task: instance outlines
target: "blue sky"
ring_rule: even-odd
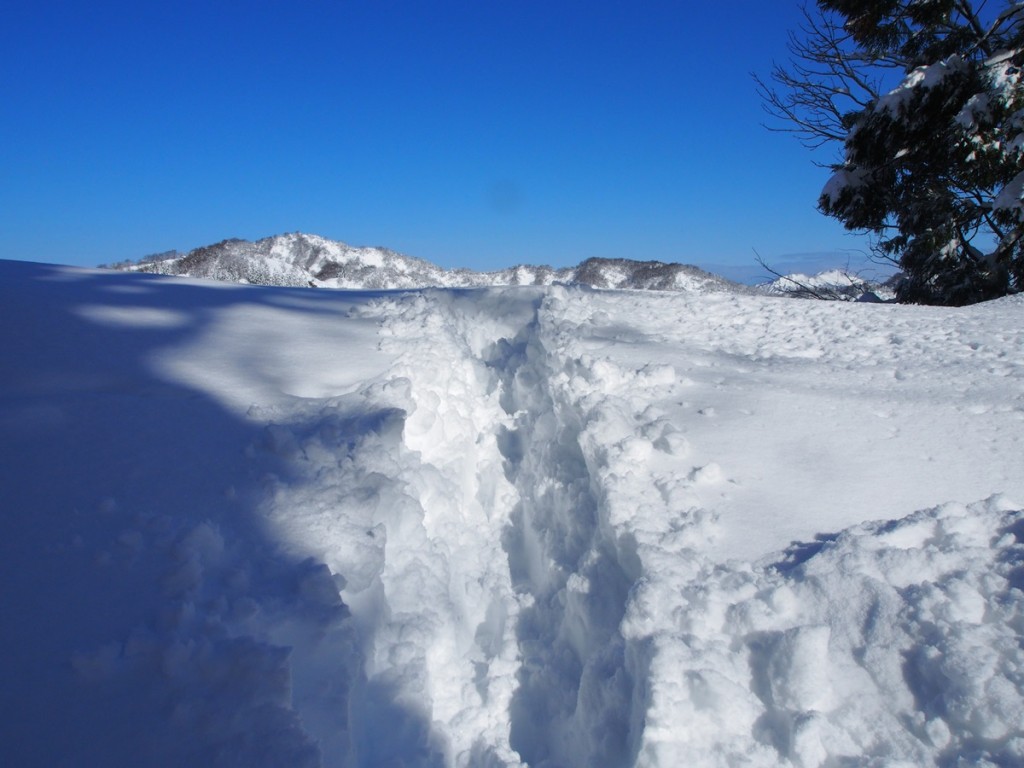
[[[287,231],[312,232],[358,245],[382,245],[447,266],[494,268],[524,262],[566,265],[594,256],[750,266],[754,248],[772,264],[789,264],[795,255],[863,248],[863,244],[813,208],[828,175],[791,136],[768,132],[750,72],[766,72],[785,52],[786,32],[799,22],[799,1],[678,2],[369,0],[58,2],[47,0],[8,0],[0,18],[0,111],[0,257],[88,265],[173,249],[185,250],[232,236],[252,239]]]

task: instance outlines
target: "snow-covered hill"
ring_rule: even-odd
[[[565,286],[383,292],[319,291],[256,287],[0,261],[0,765],[294,766],[928,766],[1024,764],[1024,329],[1023,296],[959,309],[794,301],[727,293],[597,291]]]
[[[766,295],[835,301],[859,301],[874,302],[895,300],[897,276],[882,280],[871,279],[844,269],[831,269],[812,275],[797,273],[781,275],[770,281],[757,286],[757,291]]]
[[[186,254],[121,264],[117,268],[161,274],[197,277],[267,286],[322,287],[356,289],[402,289],[432,287],[472,287],[571,283],[600,288],[703,291],[744,290],[741,286],[689,265],[612,259],[592,258],[575,267],[556,269],[544,266],[521,265],[495,272],[476,272],[464,269],[446,270],[429,262],[377,247],[355,247],[314,235],[292,233],[270,237],[254,242],[235,239],[196,249]]]

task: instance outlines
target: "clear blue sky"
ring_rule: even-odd
[[[715,3],[536,0],[251,0],[55,2],[51,0],[7,0],[0,21],[0,257],[88,265],[168,250],[184,250],[228,237],[256,238],[297,229],[360,245],[382,245],[447,266],[490,268],[525,262],[567,265],[591,256],[750,265],[754,248],[771,262],[785,262],[793,254],[863,247],[813,207],[828,175],[791,136],[768,132],[750,72],[764,72],[785,55],[786,32],[798,22],[799,0],[743,0]]]

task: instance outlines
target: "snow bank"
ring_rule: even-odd
[[[639,763],[665,765],[825,765],[829,760],[860,764],[884,761],[917,765],[944,764],[952,758],[1010,766],[1024,759],[1020,725],[1024,720],[1021,592],[1022,512],[1002,499],[966,507],[952,504],[884,523],[869,523],[790,548],[785,558],[771,565],[704,565],[681,592],[659,588],[656,578],[643,582],[624,625],[658,649],[652,664],[650,703]]]
[[[1024,510],[1019,458],[1024,429],[1024,344],[1018,299],[956,309],[792,302],[740,295],[655,295],[547,287],[356,294],[211,286],[149,276],[0,263],[0,352],[9,365],[0,378],[1,487],[0,570],[5,588],[0,661],[0,755],[6,764],[554,766],[881,765],[1018,764],[1024,760]]]

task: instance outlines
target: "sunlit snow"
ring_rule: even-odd
[[[241,287],[177,278],[0,261],[0,569],[3,615],[0,625],[0,760],[4,765],[403,766],[872,766],[1024,763],[1024,303],[1020,296],[959,309],[805,301],[731,293],[602,291],[556,286],[361,292]]]

